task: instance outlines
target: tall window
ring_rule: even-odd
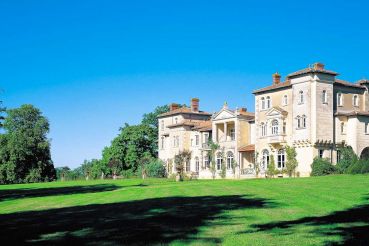
[[[324,156],[324,150],[323,149],[319,149],[319,158],[323,158]]]
[[[267,109],[271,108],[271,99],[268,95],[268,97],[266,97],[266,103]]]
[[[283,126],[283,134],[286,134],[286,123],[284,121]]]
[[[178,124],[178,118],[175,118],[174,122],[175,120],[175,124]]]
[[[322,103],[326,104],[327,102],[328,104],[328,100],[327,91],[326,90],[323,90],[322,95]]]
[[[204,164],[205,168],[210,168],[210,164],[209,157],[207,154],[204,158]]]
[[[176,139],[176,147],[179,147],[179,136],[177,136]]]
[[[284,106],[288,105],[288,96],[286,95],[284,95],[282,101],[282,105]]]
[[[198,157],[196,157],[195,160],[195,171],[198,172],[199,172],[200,166],[200,162]]]
[[[304,93],[305,92],[301,91],[299,93],[299,104],[303,104],[304,102]]]
[[[190,162],[189,159],[186,163],[186,172],[190,172],[191,170],[190,166]]]
[[[269,154],[268,150],[263,150],[262,155],[262,161],[261,165],[262,163],[262,168],[265,169],[266,169],[269,163]]]
[[[266,106],[265,108],[265,99],[263,96],[261,99],[261,109],[264,110],[265,110]]]
[[[341,159],[341,151],[339,150],[337,150],[337,161],[338,163]]]
[[[161,123],[161,130],[164,131],[164,120],[162,120]]]
[[[232,164],[234,160],[234,156],[232,152],[229,151],[227,154],[227,169],[231,169],[232,168]]]
[[[221,170],[221,168],[223,161],[222,153],[218,153],[217,156],[217,161],[216,159],[217,163],[217,170]]]
[[[261,136],[263,137],[267,135],[267,124],[263,123],[261,123]]]
[[[301,123],[301,117],[299,116],[296,117],[297,123],[297,128],[300,129],[302,124]]]
[[[359,105],[359,99],[358,95],[354,95],[353,98],[353,106],[358,107]]]
[[[337,105],[339,106],[343,106],[343,95],[340,93],[338,93],[337,96]]]
[[[278,161],[277,165],[278,169],[284,169],[285,167],[285,150],[281,149],[278,152]]]
[[[345,124],[343,121],[341,124],[341,134],[344,134],[345,132]]]
[[[197,147],[200,143],[199,139],[199,135],[197,135],[195,137],[196,141],[196,145]]]
[[[164,149],[165,147],[165,138],[163,137],[161,137],[161,149]]]
[[[230,130],[230,135],[231,141],[234,141],[235,139],[235,130],[236,129],[232,128]]]
[[[278,135],[279,129],[278,122],[277,120],[273,120],[272,123],[272,135]]]
[[[174,135],[173,140],[173,147],[176,147],[176,137]]]
[[[301,124],[302,122],[302,128],[306,128],[306,117],[304,114],[301,119],[302,120]]]

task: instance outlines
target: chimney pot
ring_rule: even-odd
[[[324,70],[325,66],[323,63],[318,62],[314,64],[314,70]]]
[[[273,78],[273,84],[279,84],[281,81],[281,75],[277,72],[272,76]]]
[[[191,101],[191,111],[194,112],[199,112],[199,101],[201,101],[197,98],[192,98]]]

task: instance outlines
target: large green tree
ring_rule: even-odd
[[[42,114],[40,110],[31,105],[23,105],[19,108],[13,109],[6,111],[7,115],[5,118],[3,126],[5,133],[0,135],[0,183],[14,183],[31,182],[50,181],[56,179],[56,173],[51,159],[50,148],[50,142],[46,135],[49,133],[49,122]]]
[[[125,124],[125,126],[120,129],[120,134],[112,141],[111,145],[103,150],[103,156],[102,161],[109,170],[110,174],[118,173],[124,170],[132,170],[132,173],[136,171],[139,165],[139,160],[144,156],[150,155],[151,156],[155,156],[156,152],[156,143],[152,141],[157,134],[153,127],[144,124],[138,125],[131,125]]]

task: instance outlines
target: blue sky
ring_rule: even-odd
[[[5,106],[10,108],[30,103],[40,108],[51,122],[52,155],[55,165],[76,167],[85,159],[100,158],[102,148],[109,144],[125,122],[132,124],[138,123],[145,112],[149,112],[156,106],[173,102],[188,103],[191,97],[201,97],[201,109],[213,112],[219,109],[226,100],[231,107],[244,106],[253,111],[254,104],[252,90],[271,84],[271,74],[277,71],[283,76],[317,61],[325,63],[326,67],[342,74],[341,78],[353,81],[369,76],[369,22],[367,15],[369,5],[367,1],[207,1],[101,1],[35,1],[0,0],[0,85]]]

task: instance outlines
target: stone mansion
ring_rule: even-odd
[[[209,153],[211,149],[209,145],[210,140],[220,146],[215,154],[216,161],[217,177],[220,177],[221,165],[226,164],[226,178],[250,178],[255,177],[255,163],[259,164],[261,170],[260,174],[265,176],[265,171],[273,154],[277,169],[284,169],[286,160],[285,146],[291,146],[296,149],[298,166],[296,171],[302,176],[309,176],[311,171],[311,165],[315,157],[328,158],[334,165],[340,157],[339,147],[349,145],[360,156],[369,156],[369,80],[361,80],[355,83],[351,83],[337,78],[338,73],[326,69],[320,62],[306,68],[289,74],[283,82],[278,73],[272,75],[273,81],[270,86],[254,91],[255,101],[255,113],[249,112],[244,108],[230,109],[226,103],[219,112],[212,114],[199,110],[199,99],[195,98],[191,100],[190,107],[180,107],[174,103],[170,105],[170,111],[159,116],[159,158],[165,162],[168,174],[175,173],[174,156],[185,149],[191,152],[191,160],[186,164],[185,171],[188,175],[195,176],[199,178],[211,178]],[[233,172],[232,163],[237,163],[236,172]]]

